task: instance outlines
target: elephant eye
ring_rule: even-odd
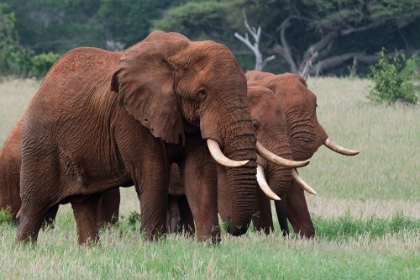
[[[252,126],[254,130],[254,132],[258,130],[259,124],[257,120],[255,119],[253,119],[252,122]]]
[[[205,99],[207,95],[206,91],[204,90],[199,90],[197,94],[200,99]]]

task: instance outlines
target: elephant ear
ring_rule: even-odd
[[[169,58],[188,45],[188,39],[182,35],[160,32],[155,32],[150,35],[144,40],[130,48],[124,53],[118,62],[111,81],[111,90],[116,92],[118,95],[119,104],[124,107],[130,114],[144,126],[148,128],[154,136],[162,138],[165,142],[178,144],[180,141],[185,142],[185,136],[181,112],[176,94],[174,88],[174,70],[168,61]]]

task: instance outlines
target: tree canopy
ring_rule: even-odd
[[[273,60],[266,63],[264,70],[280,73],[286,71],[300,73],[307,71],[308,75],[323,74],[348,75],[351,68],[362,76],[369,69],[368,65],[380,59],[378,53],[383,47],[392,52],[399,50],[409,55],[418,52],[420,46],[420,0],[225,0],[93,0],[89,1],[77,0],[43,0],[37,1],[15,0],[3,0],[7,5],[0,9],[0,24],[9,16],[13,15],[14,40],[19,42],[21,46],[36,53],[51,52],[61,54],[77,46],[93,46],[115,50],[129,46],[143,39],[152,31],[157,29],[180,32],[193,40],[210,39],[227,45],[237,57],[244,70],[255,69],[255,54],[237,35],[246,38],[252,28],[261,29],[258,45],[260,54],[264,57],[275,56]],[[0,27],[0,32],[4,33],[5,28]],[[256,37],[250,36],[248,40],[252,41]],[[244,23],[244,14],[249,28]]]

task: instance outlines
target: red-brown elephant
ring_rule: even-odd
[[[5,142],[0,153],[0,210],[10,209],[14,222],[18,224],[18,213],[21,206],[20,191],[20,170],[22,158],[22,143],[21,139],[22,131],[22,121],[19,121],[12,130]],[[119,188],[113,188],[101,194],[98,204],[97,213],[97,217],[98,227],[108,223],[113,224],[118,221],[120,197]],[[55,205],[47,211],[45,218],[46,225],[51,224],[55,218],[58,209],[58,205]]]
[[[207,166],[215,164],[208,149],[216,150],[216,154],[224,154],[223,164],[232,166],[222,168],[228,180],[231,194],[231,205],[236,211],[231,217],[228,232],[234,235],[244,234],[250,223],[254,208],[256,177],[256,140],[246,99],[247,86],[245,77],[232,53],[224,46],[211,41],[193,42],[180,34],[155,31],[142,41],[126,50],[115,53],[95,48],[77,48],[65,54],[51,68],[30,103],[23,118],[22,139],[22,162],[20,175],[22,207],[16,240],[22,242],[36,240],[46,211],[61,202],[70,202],[75,216],[79,243],[98,240],[96,209],[98,204],[99,194],[116,186],[135,185],[140,202],[142,232],[146,240],[153,240],[165,232],[170,168],[172,162],[180,163],[181,173],[185,172],[186,184],[199,181],[201,185],[195,188],[196,202],[190,205],[193,215],[202,218],[196,219],[198,240],[210,240],[216,243],[220,238],[217,211],[217,190],[213,188],[215,175]],[[189,166],[198,163],[194,169]]]
[[[308,89],[306,82],[300,75],[288,73],[276,75],[267,72],[255,71],[251,71],[246,74],[248,85],[257,85],[266,87],[272,90],[275,94],[277,100],[285,113],[290,139],[290,144],[293,160],[309,160],[321,145],[324,145],[336,152],[346,155],[356,155],[359,151],[349,150],[344,148],[332,142],[329,138],[323,127],[318,123],[316,112],[316,97],[314,93]],[[289,233],[287,220],[288,218],[295,232],[299,234],[303,237],[312,237],[316,234],[308,209],[303,190],[295,181],[292,181],[285,196],[279,201],[275,202],[276,210],[281,228],[287,234]],[[271,216],[271,212],[262,214]]]
[[[286,194],[288,188],[292,182],[300,179],[291,167],[307,165],[307,161],[301,162],[291,161],[292,156],[289,142],[289,138],[286,117],[273,92],[267,88],[259,86],[249,86],[247,96],[248,103],[250,110],[254,129],[258,142],[275,154],[280,156],[283,159],[273,160],[267,160],[262,151],[259,151],[259,155],[257,158],[258,170],[257,172],[258,182],[261,188],[257,188],[256,204],[252,221],[256,230],[268,233],[272,230],[273,224],[271,215],[261,215],[264,213],[271,212],[269,197],[277,199]],[[168,224],[171,231],[184,231],[190,234],[194,233],[194,220],[190,212],[188,205],[194,202],[195,198],[188,194],[189,190],[184,188],[183,179],[175,163],[172,168],[169,192],[170,196],[168,218]],[[218,189],[218,207],[220,216],[223,221],[229,221],[233,209],[229,205],[229,190],[226,185],[226,179],[222,172],[219,172]]]

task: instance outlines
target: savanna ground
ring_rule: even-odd
[[[24,246],[13,243],[16,229],[5,222],[0,223],[0,279],[79,279],[83,278],[104,279],[399,279],[420,279],[420,147],[420,107],[408,107],[400,105],[386,107],[374,105],[367,99],[369,81],[357,79],[313,78],[307,82],[318,98],[318,117],[332,140],[346,147],[361,150],[360,154],[354,157],[344,157],[321,147],[308,166],[300,169],[301,176],[318,192],[317,196],[306,195],[318,237],[312,240],[302,240],[293,237],[285,239],[277,233],[270,236],[263,236],[252,231],[241,237],[223,236],[222,244],[216,246],[206,245],[181,236],[170,236],[156,243],[146,243],[140,238],[138,216],[139,205],[133,188],[123,189],[120,222],[112,228],[101,231],[101,245],[93,247],[79,247],[76,243],[75,222],[69,205],[60,208],[54,228],[40,234],[37,244]],[[39,81],[27,80],[13,80],[0,83],[0,147],[12,128],[21,117],[27,104],[39,85]]]

